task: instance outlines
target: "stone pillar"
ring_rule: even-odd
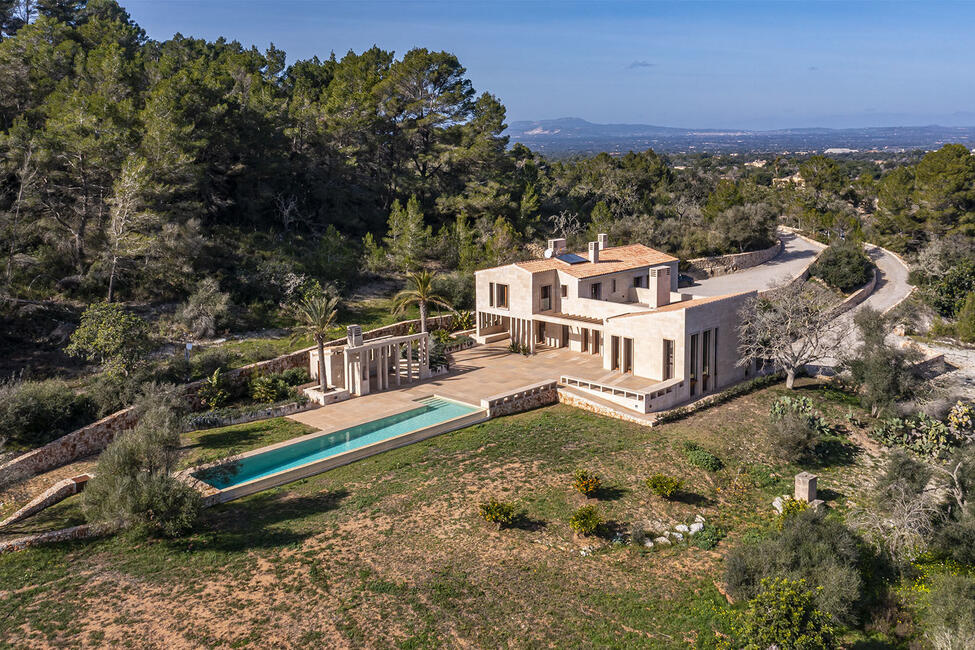
[[[402,351],[402,343],[396,343],[395,357],[394,362],[394,367],[396,386],[401,384],[400,368]]]
[[[794,499],[800,501],[811,503],[817,500],[817,476],[807,472],[801,472],[795,476]]]
[[[420,338],[421,354],[421,362],[420,367],[421,379],[429,378],[431,374],[429,363],[430,341],[429,335],[426,335]]]

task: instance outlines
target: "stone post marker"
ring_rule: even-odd
[[[800,501],[804,501],[811,504],[817,500],[817,476],[807,472],[801,472],[795,476],[795,482],[794,499]]]

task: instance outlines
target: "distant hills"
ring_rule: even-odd
[[[663,152],[770,152],[821,152],[827,149],[886,150],[934,149],[953,141],[975,147],[975,127],[910,126],[837,129],[821,128],[803,128],[768,130],[706,129],[690,129],[640,124],[596,124],[580,118],[567,117],[555,119],[511,122],[506,132],[512,144],[520,142],[537,151],[551,155],[592,154],[604,151],[612,153],[651,148]]]

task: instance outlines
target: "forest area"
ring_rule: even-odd
[[[792,224],[826,241],[874,241],[919,261],[915,279],[948,330],[975,284],[971,240],[975,230],[975,160],[962,145],[947,145],[939,151],[866,154],[833,158],[815,155],[770,156],[760,165],[732,155],[632,153],[549,160],[504,136],[506,111],[498,96],[477,90],[456,55],[417,48],[400,55],[380,48],[291,62],[273,45],[265,51],[223,39],[212,42],[180,35],[162,42],[152,40],[114,0],[6,0],[0,4],[0,214],[3,348],[22,349],[64,339],[86,306],[106,302],[127,306],[153,322],[157,339],[176,341],[292,324],[292,305],[310,292],[348,297],[364,289],[401,286],[405,272],[427,269],[435,272],[438,291],[458,310],[473,304],[472,270],[540,255],[547,237],[563,236],[580,249],[600,231],[617,243],[641,242],[685,259],[767,248],[779,223]],[[201,303],[220,313],[202,332],[192,320]]]

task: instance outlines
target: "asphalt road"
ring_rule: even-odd
[[[816,255],[825,246],[810,242],[791,233],[780,231],[780,236],[783,241],[783,250],[774,258],[764,264],[734,273],[698,281],[693,285],[681,288],[679,292],[701,296],[717,296],[753,290],[760,291],[785,284],[811,264]]]

